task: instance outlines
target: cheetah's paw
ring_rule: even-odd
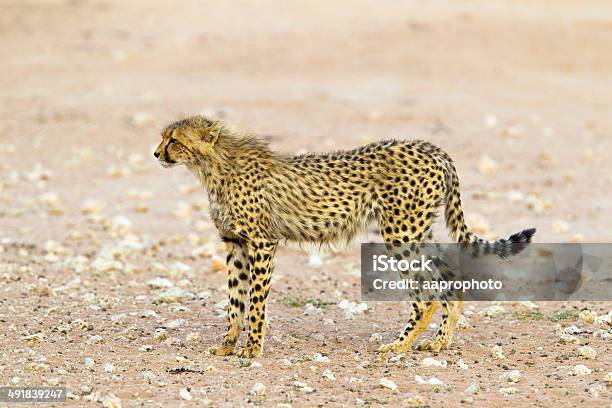
[[[262,356],[262,348],[259,346],[251,345],[247,345],[239,350],[237,354],[238,357],[243,358],[258,358]]]
[[[433,353],[437,353],[441,351],[442,350],[446,349],[446,345],[443,344],[443,342],[437,341],[430,339],[426,339],[421,342],[417,345],[417,349],[421,351],[429,351]]]
[[[234,351],[236,343],[227,342],[223,342],[221,345],[215,346],[210,347],[208,350],[211,354],[219,356],[225,356],[229,355]]]
[[[399,340],[396,340],[391,343],[385,344],[380,347],[378,351],[379,353],[384,354],[390,351],[396,354],[398,354],[406,352],[410,350],[410,344],[407,342],[403,342]]]

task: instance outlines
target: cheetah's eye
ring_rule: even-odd
[[[172,143],[176,142],[176,139],[172,138],[170,138],[168,142],[168,144],[172,144]]]

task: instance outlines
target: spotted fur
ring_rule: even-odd
[[[166,168],[182,163],[200,180],[209,196],[211,216],[228,250],[229,328],[221,345],[211,349],[214,354],[223,355],[232,354],[243,328],[248,307],[248,342],[237,354],[242,357],[257,357],[261,355],[266,331],[265,307],[270,287],[274,255],[279,242],[286,241],[325,243],[347,242],[374,221],[379,225],[385,242],[390,245],[415,244],[431,238],[432,225],[439,209],[444,206],[446,222],[452,238],[470,248],[475,254],[494,253],[502,257],[511,254],[529,241],[535,230],[526,230],[502,240],[487,242],[476,237],[466,226],[461,205],[457,173],[450,157],[439,148],[425,141],[415,140],[390,140],[372,143],[356,149],[331,153],[290,156],[271,151],[265,143],[251,136],[232,131],[221,123],[202,116],[195,116],[173,123],[162,131],[162,141],[154,154]],[[406,351],[427,326],[437,307],[442,304],[443,323],[435,337],[420,344],[419,349],[438,351],[447,346],[461,309],[461,302],[411,301],[409,323],[395,342],[381,347],[382,351]]]

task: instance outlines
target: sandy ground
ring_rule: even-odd
[[[606,1],[384,1],[212,2],[2,1],[0,11],[0,385],[66,385],[71,405],[142,406],[387,406],[410,405],[433,406],[610,406],[610,327],[602,316],[612,310],[612,303],[539,303],[534,310],[521,303],[505,303],[499,311],[490,303],[468,303],[465,308],[466,328],[459,329],[452,348],[435,356],[416,352],[380,361],[374,353],[381,343],[391,341],[408,316],[400,303],[369,303],[367,311],[351,318],[337,305],[343,300],[359,303],[358,248],[322,256],[322,264],[297,247],[280,251],[268,309],[271,325],[264,357],[255,363],[207,355],[206,349],[220,339],[226,326],[222,313],[224,294],[223,250],[208,217],[206,197],[185,169],[163,170],[150,155],[164,124],[188,114],[208,113],[269,140],[275,149],[291,152],[348,148],[383,138],[426,138],[453,155],[462,181],[464,207],[471,225],[483,236],[496,237],[535,225],[539,242],[610,242],[612,175],[608,157],[612,147],[610,112],[612,81],[612,5]],[[587,344],[598,353],[593,359],[578,356],[578,348]],[[426,356],[447,363],[447,367],[423,367]],[[599,322],[577,317],[586,308],[599,315]],[[515,369],[523,376],[515,384],[502,377]],[[396,391],[379,385],[384,377],[397,385]],[[420,384],[417,377],[439,380],[439,384]],[[572,338],[559,331],[576,326]],[[250,392],[259,381],[266,391]],[[577,376],[581,364],[589,371]]]

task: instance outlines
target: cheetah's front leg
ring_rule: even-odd
[[[233,352],[240,335],[244,327],[244,316],[249,285],[250,272],[247,247],[245,243],[237,240],[227,238],[225,241],[225,245],[228,252],[227,258],[228,276],[228,295],[229,299],[228,320],[228,330],[221,345],[212,347],[209,350],[212,354],[225,356]]]
[[[252,265],[251,274],[250,285],[249,329],[247,344],[238,353],[238,357],[251,358],[261,357],[263,348],[266,331],[265,309],[273,268],[273,259],[277,246],[276,242],[264,240],[254,240],[248,242],[248,251],[250,264]]]

